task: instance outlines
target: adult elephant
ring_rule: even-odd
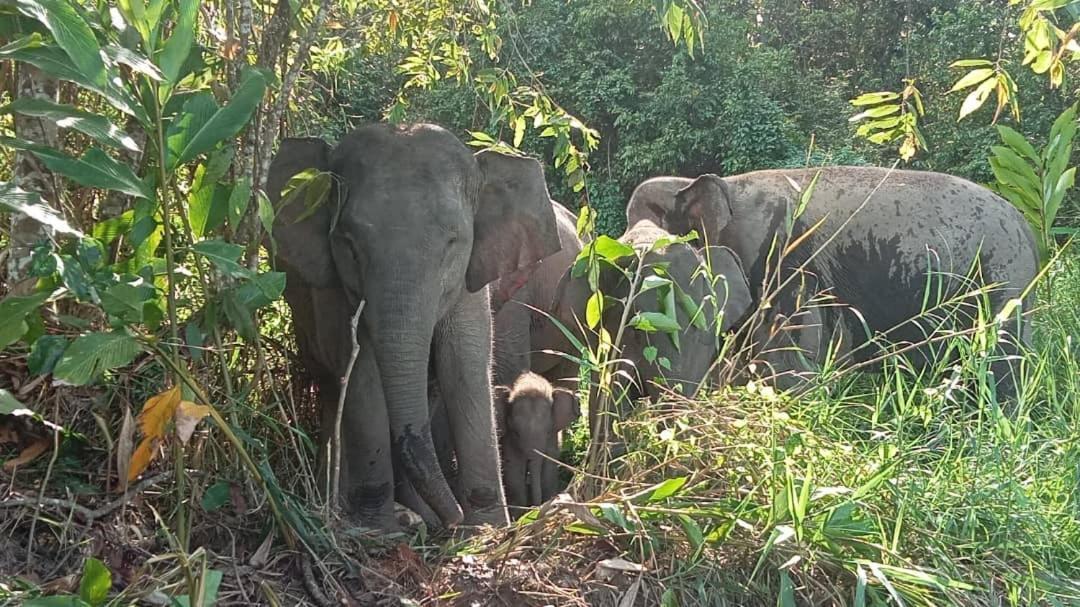
[[[642,397],[658,400],[664,387],[693,397],[716,357],[721,334],[736,326],[751,308],[751,295],[740,261],[729,248],[709,246],[699,250],[684,242],[664,242],[675,239],[669,233],[646,219],[632,226],[618,241],[635,248],[635,253],[619,260],[620,269],[602,264],[597,281],[599,290],[610,303],[604,305],[599,323],[613,338],[619,334],[622,319],[673,317],[680,327],[675,333],[625,328],[617,357],[630,363],[632,383],[618,386],[616,394],[620,394],[618,415],[626,414],[628,404]],[[592,294],[587,275],[575,276],[572,267],[564,276],[559,288],[556,316],[565,326],[576,328],[594,349],[597,345],[595,331],[586,330],[586,311]],[[594,390],[589,399],[589,419],[591,427],[595,428],[597,395]],[[678,288],[661,285],[666,278]],[[639,287],[632,293],[634,281]]]
[[[675,197],[678,192],[690,184],[693,180],[689,178],[673,176],[660,176],[647,179],[638,185],[632,193],[626,209],[627,226],[633,226],[643,220],[648,220],[659,226],[666,226],[665,215],[674,208]]]
[[[811,297],[824,292],[833,302],[817,308],[805,324],[811,335],[791,337],[788,341],[809,344],[821,355],[829,335],[843,335],[852,361],[870,362],[882,354],[878,347],[866,347],[869,341],[917,345],[961,327],[956,318],[972,313],[973,300],[957,307],[958,296],[971,291],[974,284],[965,278],[974,266],[978,270],[977,283],[1002,285],[989,293],[990,307],[997,313],[1009,299],[1017,298],[1038,273],[1039,261],[1034,239],[1025,218],[1005,200],[970,181],[939,173],[867,167],[828,167],[817,169],[757,171],[725,178],[703,174],[676,194],[673,210],[665,215],[664,226],[681,235],[695,228],[706,243],[730,246],[746,265],[755,300],[769,299],[770,311],[786,321]],[[1006,323],[1003,353],[1009,355],[1027,338],[1028,324],[1022,319]],[[1014,388],[1007,355],[992,365],[1002,394],[1007,397]],[[801,195],[792,184],[808,189],[816,174],[818,178],[806,207],[799,210]],[[934,354],[934,348],[915,348],[915,364],[925,364]],[[776,252],[788,249],[779,266]],[[776,293],[765,292],[787,283]]]
[[[295,313],[294,322],[304,358],[321,381],[322,431],[332,435],[337,396],[334,381],[345,374],[351,348],[349,320],[361,302],[366,302],[355,337],[360,346],[343,408],[341,496],[366,525],[393,527],[394,459],[418,495],[443,523],[507,523],[494,424],[490,381],[491,319],[486,285],[557,251],[559,243],[542,169],[536,160],[486,151],[473,155],[455,136],[438,126],[372,124],[351,132],[333,148],[320,139],[284,139],[271,165],[267,194],[275,204],[289,178],[306,169],[329,171],[335,178],[327,202],[312,209],[297,201],[279,208],[273,228],[278,260],[288,276],[287,300]],[[457,460],[456,493],[441,471],[432,439],[427,395],[429,362],[436,375]]]

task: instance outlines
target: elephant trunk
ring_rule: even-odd
[[[429,360],[435,312],[433,303],[422,303],[419,294],[412,294],[406,289],[386,289],[372,306],[371,313],[365,315],[371,334],[376,336],[376,356],[380,369],[392,440],[392,447],[398,455],[405,475],[418,493],[445,525],[452,526],[462,521],[463,513],[442,472],[432,438],[427,395]]]
[[[527,463],[529,506],[537,506],[543,503],[542,486],[542,470],[545,460],[538,454],[534,453]]]

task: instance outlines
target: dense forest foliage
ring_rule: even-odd
[[[867,91],[898,90],[905,78],[914,78],[928,110],[920,123],[928,144],[910,166],[963,176],[987,184],[992,178],[986,150],[999,142],[989,107],[961,122],[956,119],[965,93],[948,91],[964,72],[949,64],[966,57],[1021,57],[1024,43],[1012,26],[1020,9],[998,1],[757,2],[725,1],[707,3],[708,29],[704,48],[694,55],[673,52],[653,16],[628,3],[537,0],[510,12],[502,28],[509,47],[507,66],[516,73],[536,75],[552,98],[600,134],[600,146],[591,156],[587,199],[600,210],[602,231],[617,236],[625,226],[622,211],[632,189],[647,177],[666,174],[692,176],[707,172],[727,175],[760,169],[829,164],[884,164],[895,158],[895,151],[854,137],[855,126],[847,120],[857,112],[848,101]],[[319,80],[320,87],[298,107],[290,127],[300,133],[337,135],[362,122],[379,119],[397,98],[401,76],[394,71],[403,54],[345,53],[343,60]],[[469,87],[444,86],[432,91],[409,92],[408,118],[478,130],[490,127],[490,117]],[[1070,85],[1050,90],[1043,77],[1028,70],[1014,70],[1023,106],[1022,120],[1001,118],[1035,141],[1045,137],[1053,120],[1072,102]],[[557,181],[552,170],[552,195],[573,208],[583,200]],[[549,158],[551,143],[530,133],[523,148]],[[513,129],[497,125],[495,133],[510,141]]]

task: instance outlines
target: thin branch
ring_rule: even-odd
[[[329,504],[334,507],[338,504],[340,473],[341,439],[341,427],[344,408],[352,372],[360,350],[357,335],[359,320],[367,301],[362,299],[350,321],[352,348],[348,364],[341,380],[341,387],[339,391],[333,437],[333,459],[331,485]]]
[[[172,477],[173,471],[166,471],[158,475],[144,479],[130,488],[124,495],[97,509],[92,510],[73,501],[65,499],[44,497],[30,498],[17,498],[0,501],[0,509],[20,507],[25,506],[46,507],[73,512],[87,525],[107,515],[129,501],[132,497],[148,488]]]

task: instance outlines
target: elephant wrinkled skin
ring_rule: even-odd
[[[486,284],[527,267],[558,250],[559,242],[541,166],[536,160],[485,151],[473,155],[454,135],[436,126],[373,124],[352,131],[334,149],[319,139],[285,139],[271,166],[267,194],[279,208],[273,228],[278,263],[287,273],[286,299],[291,306],[302,359],[319,381],[323,438],[332,433],[340,376],[344,376],[350,353],[349,320],[361,301],[366,303],[356,335],[359,350],[343,409],[341,491],[345,505],[367,525],[394,528],[393,501],[395,484],[407,483],[443,523],[507,523],[490,386],[491,318]],[[445,422],[457,459],[457,477],[453,491],[440,468],[429,424],[428,370],[432,367],[446,409]],[[289,197],[283,208],[278,202],[288,178],[308,168],[331,172],[335,179],[327,201],[313,209],[304,208],[303,196]]]
[[[800,195],[791,183],[807,189],[816,174],[821,173],[805,208],[794,220],[790,242],[803,239],[784,256],[779,276],[769,279],[773,286],[793,277],[779,293],[770,293],[771,324],[783,324],[811,298],[824,292],[832,301],[797,323],[815,334],[786,337],[784,341],[807,345],[819,359],[832,335],[848,340],[842,347],[854,362],[871,361],[882,353],[867,335],[896,344],[922,344],[931,336],[958,329],[973,315],[972,300],[949,316],[941,303],[976,288],[965,278],[973,267],[979,268],[978,285],[1001,284],[988,294],[995,314],[1010,299],[1018,297],[1037,274],[1039,265],[1035,242],[1026,220],[1012,205],[989,190],[960,178],[939,173],[866,167],[827,167],[816,169],[758,171],[725,178],[703,174],[677,193],[674,208],[665,215],[664,228],[681,235],[695,229],[706,243],[727,245],[744,261],[756,303],[762,301],[764,281],[777,265],[776,251],[785,248],[786,223],[799,205]],[[1026,320],[1005,322],[1006,336],[999,344],[1005,356],[993,365],[1000,393],[1007,398],[1013,393],[1012,362],[1006,358],[1028,337]],[[935,353],[933,348],[921,347],[913,350],[915,364],[924,364]]]

